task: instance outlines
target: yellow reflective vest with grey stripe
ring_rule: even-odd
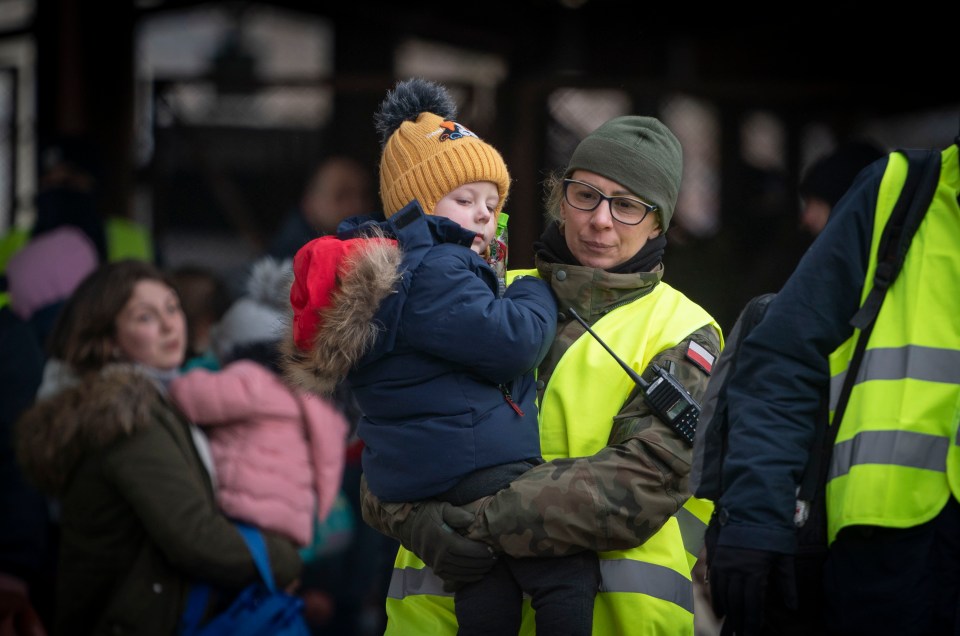
[[[958,433],[960,418],[960,206],[957,199],[960,183],[957,144],[942,152],[940,179],[931,204],[914,237],[899,275],[887,293],[871,334],[834,445],[827,485],[828,532],[831,543],[843,527],[860,524],[905,529],[934,519],[951,496],[960,500],[960,453]],[[903,154],[892,153],[879,188],[870,259],[861,300],[867,296],[876,268],[877,244],[906,178],[907,162]],[[860,331],[856,330],[830,357],[832,415]]]
[[[595,604],[594,633],[599,635],[616,634],[693,634],[693,591],[690,570],[699,551],[713,504],[693,498],[643,545],[630,550],[600,553],[602,584]],[[547,385],[540,408],[541,446],[544,459],[593,455],[607,445],[614,417],[636,387],[631,379],[589,334],[584,334],[565,351]],[[691,333],[708,324],[721,329],[704,310],[662,281],[652,292],[607,314],[591,327],[616,353],[640,373],[655,355],[678,344]],[[413,555],[402,548],[397,558],[387,600],[388,623],[387,634],[454,634],[457,628],[452,594],[443,593],[443,583]],[[527,599],[520,634],[535,634],[533,614]],[[534,269],[517,274],[538,275]]]

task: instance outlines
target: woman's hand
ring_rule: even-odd
[[[467,583],[480,580],[496,563],[497,558],[492,548],[483,543],[469,539],[456,532],[453,527],[467,527],[474,521],[474,513],[447,503],[431,500],[409,503],[383,503],[367,489],[365,479],[361,479],[362,516],[367,523],[382,533],[396,539],[419,558],[446,582]]]

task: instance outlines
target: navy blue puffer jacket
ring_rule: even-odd
[[[363,412],[358,431],[365,444],[363,467],[370,490],[384,501],[412,501],[440,494],[477,469],[540,456],[534,371],[547,352],[556,332],[557,306],[547,283],[529,276],[512,282],[503,297],[498,297],[496,275],[483,259],[469,248],[475,235],[449,219],[424,215],[415,201],[379,226],[389,235],[397,238],[402,253],[401,276],[394,292],[382,301],[373,320],[382,328],[373,346],[348,375],[348,382]],[[348,239],[364,229],[360,218],[354,218],[341,224],[339,236]]]

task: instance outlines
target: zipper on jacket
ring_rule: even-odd
[[[515,403],[509,390],[505,384],[499,384],[498,387],[502,393],[506,402],[519,416],[523,417],[524,413],[519,406]]]

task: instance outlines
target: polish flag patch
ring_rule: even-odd
[[[691,341],[686,352],[686,357],[697,366],[709,375],[711,373],[713,364],[715,361],[715,357],[699,344],[695,342]]]

